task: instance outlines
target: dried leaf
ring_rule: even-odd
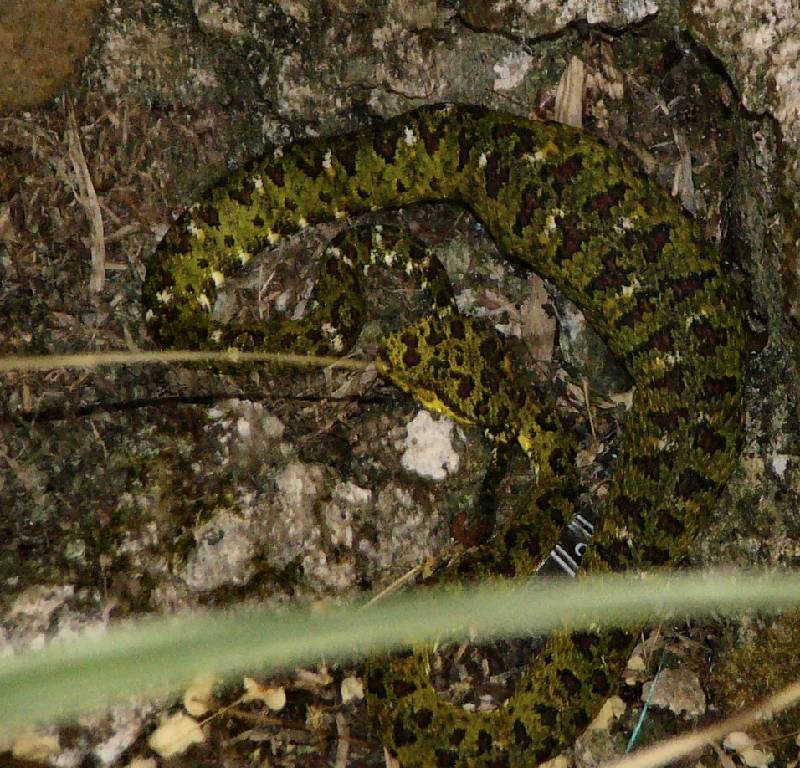
[[[152,750],[162,757],[167,758],[182,754],[193,744],[205,742],[205,737],[198,722],[185,713],[178,713],[166,719],[149,737],[148,744]]]
[[[556,94],[555,113],[555,120],[560,123],[578,128],[582,127],[583,100],[585,72],[583,63],[578,57],[573,56],[570,61],[560,80]]]

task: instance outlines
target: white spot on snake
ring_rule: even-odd
[[[270,229],[267,236],[268,242],[272,245],[278,244],[282,238],[280,234],[271,230]]]
[[[460,457],[454,445],[456,425],[451,419],[444,417],[434,419],[428,411],[422,410],[407,426],[407,436],[404,453],[401,460],[403,467],[407,470],[435,480],[442,480],[459,469]]]
[[[404,143],[408,146],[413,146],[417,143],[418,139],[416,135],[410,126],[404,126]]]
[[[223,273],[217,270],[213,270],[211,274],[212,279],[216,287],[219,287],[223,285],[225,281],[225,277]]]
[[[222,336],[222,331],[218,329],[212,332],[211,335],[212,340],[217,343],[221,340]]]
[[[204,309],[210,312],[211,310],[211,304],[206,294],[202,293],[198,295],[197,301],[199,305]]]
[[[695,314],[693,314],[688,317],[685,322],[685,329],[688,331],[694,323],[704,318],[708,317],[708,313],[705,309],[701,309]]]
[[[321,327],[321,329],[326,336],[330,337],[331,343],[334,351],[339,352],[343,351],[344,343],[342,337],[337,331],[336,327],[329,323],[324,323]]]
[[[336,219],[342,219],[347,217],[347,211],[337,210],[333,212]]]
[[[148,309],[145,313],[145,318],[146,322],[150,322],[155,316],[155,313],[150,309]]]
[[[240,249],[237,255],[240,262],[243,266],[247,264],[252,259],[252,255],[246,251],[242,249]]]
[[[621,292],[622,296],[627,298],[632,296],[641,286],[637,278],[634,278],[629,285],[622,286]]]
[[[790,454],[779,453],[775,453],[770,457],[770,461],[773,471],[780,477],[784,477],[786,473],[789,464],[792,457]]]
[[[308,227],[308,222],[306,218],[301,216],[298,220],[298,224],[301,229],[304,229]]]
[[[322,163],[322,167],[328,170],[332,168],[332,153],[330,149],[328,149],[325,154]]]
[[[160,303],[165,305],[169,304],[173,297],[171,292],[167,289],[164,289],[156,293],[156,297]]]
[[[264,183],[261,177],[256,176],[251,179],[255,189],[260,193],[263,193],[264,187]]]
[[[487,164],[487,158],[485,153],[481,153],[478,160],[478,165],[480,168],[484,168]]]

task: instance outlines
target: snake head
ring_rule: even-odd
[[[494,330],[457,314],[427,315],[417,322],[387,335],[381,340],[376,361],[377,370],[384,377],[429,409],[443,413],[462,423],[480,425],[494,433],[505,432],[514,427],[514,415],[525,401],[525,392],[514,370],[505,340]]]

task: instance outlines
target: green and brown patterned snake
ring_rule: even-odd
[[[697,226],[658,184],[637,172],[614,151],[584,133],[563,126],[535,122],[477,107],[438,106],[422,108],[345,136],[298,141],[247,164],[204,194],[170,229],[149,261],[143,297],[149,332],[164,347],[274,349],[340,353],[356,336],[364,308],[358,275],[376,253],[347,238],[327,250],[313,310],[301,321],[233,327],[215,320],[211,311],[220,284],[260,249],[308,226],[370,211],[441,201],[463,205],[482,221],[504,255],[529,266],[574,301],[633,378],[636,389],[603,513],[583,562],[587,572],[656,568],[681,561],[736,463],[742,432],[742,394],[746,355],[739,295]],[[554,416],[540,406],[518,381],[500,338],[454,312],[438,271],[417,248],[392,241],[383,253],[412,264],[438,297],[431,315],[383,338],[376,361],[379,373],[424,404],[464,422],[483,424],[500,442],[516,438],[529,455],[537,483],[533,501],[486,545],[456,560],[450,575],[530,577],[571,515],[577,493],[571,450]],[[570,744],[612,692],[637,636],[629,630],[604,629],[550,637],[504,706],[490,712],[469,712],[444,701],[431,686],[421,653],[373,661],[368,665],[367,698],[372,720],[385,747],[405,766],[531,766],[550,758]]]

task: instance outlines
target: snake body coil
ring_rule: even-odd
[[[741,437],[745,347],[739,299],[697,226],[656,183],[634,171],[617,153],[581,132],[472,107],[426,107],[350,135],[297,142],[247,165],[210,190],[179,219],[160,244],[149,264],[144,294],[149,331],[162,346],[190,347],[292,348],[340,352],[352,334],[357,301],[339,260],[326,260],[323,314],[285,330],[270,326],[233,327],[214,321],[211,311],[219,285],[260,249],[308,225],[373,210],[441,200],[463,204],[483,222],[503,253],[551,280],[575,303],[635,380],[636,390],[603,515],[583,564],[588,571],[638,569],[671,564],[683,558],[734,466]],[[527,766],[548,759],[572,742],[611,692],[632,648],[633,634],[618,630],[556,635],[548,641],[505,706],[489,713],[470,713],[441,701],[430,685],[418,655],[370,664],[367,701],[381,739],[404,766]],[[551,417],[531,402],[515,383],[501,384],[512,371],[499,343],[451,311],[444,299],[435,314],[386,338],[379,353],[378,370],[423,403],[466,421],[486,423],[505,440],[514,434],[531,457],[537,476],[537,494],[527,511],[459,566],[467,573],[531,574],[549,543],[541,543],[568,520],[575,495],[570,456]],[[355,250],[348,248],[343,261],[353,263]]]

